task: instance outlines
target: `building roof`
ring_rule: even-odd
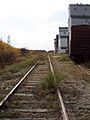
[[[79,3],[81,4],[76,3],[78,4],[69,4],[69,6],[90,6],[90,4],[85,4]]]
[[[59,27],[59,29],[68,29],[68,27]]]

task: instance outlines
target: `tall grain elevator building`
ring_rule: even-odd
[[[90,5],[86,4],[70,4],[69,7],[69,13],[68,26],[69,42],[69,54],[70,56],[74,56],[79,57],[77,56],[86,57],[90,56]]]
[[[56,38],[54,40],[54,49],[55,47],[54,52],[57,53],[59,52],[59,35],[56,35]]]
[[[67,51],[68,43],[68,27],[59,27],[59,53],[65,53]]]

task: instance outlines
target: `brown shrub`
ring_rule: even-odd
[[[5,64],[10,64],[14,62],[15,62],[16,58],[20,55],[20,50],[11,46],[7,44],[1,40],[0,41],[0,66],[3,67],[4,67]]]

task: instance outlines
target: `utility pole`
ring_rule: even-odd
[[[8,35],[7,38],[7,44],[10,44],[10,35]]]

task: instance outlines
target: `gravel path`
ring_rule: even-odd
[[[67,61],[60,61],[60,56],[53,56],[53,65],[55,70],[58,74],[59,78],[59,82],[58,86],[60,87],[61,93],[63,97],[65,104],[70,120],[90,120],[90,75],[87,75],[84,70],[83,72],[77,65],[76,66],[73,62]]]

